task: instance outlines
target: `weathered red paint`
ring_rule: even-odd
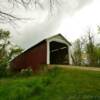
[[[31,67],[33,71],[36,71],[40,69],[40,65],[42,64],[46,64],[47,54],[47,46],[46,41],[42,41],[42,42],[35,46],[29,49],[17,57],[13,60],[11,62],[11,66],[12,70],[17,71],[21,71],[19,70],[24,69],[28,67]]]

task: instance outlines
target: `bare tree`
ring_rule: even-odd
[[[92,66],[95,65],[95,55],[96,57],[95,52],[95,48],[94,37],[91,31],[89,31],[87,36],[88,40],[87,44],[86,45],[86,51],[88,55],[89,64]]]
[[[54,9],[55,4],[59,4],[59,0],[5,0],[7,1],[3,1],[7,7],[8,5],[7,4],[13,5],[12,6],[11,10],[12,9],[16,8],[14,7],[20,7],[18,6],[25,8],[23,9],[27,9],[31,7],[29,6],[33,7],[33,5],[36,9],[37,6],[41,8],[42,10],[44,7],[44,6],[45,1],[48,5],[49,10],[52,11],[53,7]],[[5,11],[1,8],[3,8],[3,6],[0,6],[0,23],[8,23],[13,22],[17,20],[26,20],[30,18],[23,18],[17,17],[17,16],[10,13],[7,12],[9,11]]]
[[[75,65],[79,65],[80,67],[82,60],[82,41],[81,43],[80,39],[77,39],[74,44],[73,47],[73,55],[72,56],[73,62]]]
[[[95,35],[96,34],[92,33],[93,32],[89,29],[86,35],[84,36],[80,39],[76,40],[74,45],[72,46],[74,46],[73,51],[72,60],[73,58],[73,63],[76,65],[82,65],[95,66],[99,66],[100,68],[100,43],[96,44]]]

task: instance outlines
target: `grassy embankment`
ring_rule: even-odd
[[[76,69],[60,69],[62,68],[56,69],[57,68],[53,69],[47,73],[42,74],[28,77],[20,77],[6,78],[0,79],[0,100],[100,100],[100,72],[95,71],[91,71]]]

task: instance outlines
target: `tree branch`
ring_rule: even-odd
[[[36,8],[37,6],[38,5],[41,9],[45,8],[43,7],[44,5],[45,7],[44,2],[47,2],[47,6],[48,5],[50,9],[50,13],[52,13],[53,9],[56,4],[59,4],[59,0],[48,0],[41,2],[39,1],[41,0],[8,0],[4,2],[7,2],[13,5],[14,8],[16,5],[24,7],[25,9],[29,9],[28,8],[31,4],[31,7],[33,3],[34,4]],[[8,23],[17,21],[22,20],[34,20],[31,18],[20,18],[15,15],[8,13],[0,9],[0,23]]]

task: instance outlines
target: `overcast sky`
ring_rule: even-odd
[[[44,8],[42,9],[38,7],[35,9],[31,9],[26,11],[22,9],[15,9],[14,14],[16,13],[17,17],[18,16],[29,18],[32,18],[32,20],[25,22],[26,21],[20,22],[18,22],[18,25],[14,27],[9,26],[8,24],[4,25],[1,25],[0,23],[0,27],[2,27],[10,30],[12,34],[11,37],[12,42],[16,43],[17,44],[26,49],[43,39],[52,35],[59,33],[63,34],[68,40],[72,42],[74,41],[81,36],[85,34],[88,30],[90,27],[95,33],[96,31],[96,26],[99,25],[100,25],[100,0],[62,0],[62,1],[59,7],[59,5],[55,5],[55,6],[53,10],[51,14],[48,9],[48,6],[45,2],[44,4]],[[100,35],[98,35],[98,40],[100,39]],[[42,0],[41,0],[42,2],[44,1]]]

